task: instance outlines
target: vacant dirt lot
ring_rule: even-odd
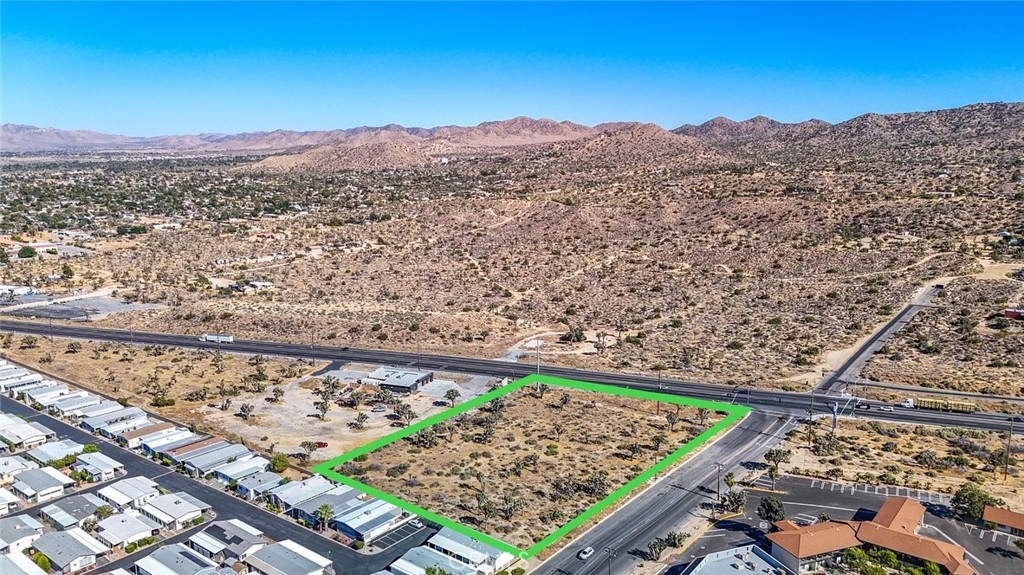
[[[952,279],[932,302],[944,307],[923,310],[867,364],[863,375],[872,380],[895,384],[964,391],[989,395],[1024,397],[1024,321],[1003,318],[1003,309],[1019,305],[1024,295],[1024,282],[1006,277],[1001,279],[968,277]]]
[[[840,420],[834,443],[828,437],[831,421],[820,420],[814,425],[812,438],[813,446],[808,447],[808,426],[804,425],[792,432],[784,448],[792,450],[792,462],[783,468],[786,472],[874,484],[897,485],[948,493],[953,493],[968,477],[982,482],[985,489],[1006,501],[1011,509],[1020,509],[1024,504],[1024,481],[1019,468],[1020,455],[1024,450],[1024,438],[1016,434],[1008,480],[1004,481],[1002,464],[1006,446],[1006,434],[973,430],[917,425],[890,424],[871,421]]]
[[[555,387],[545,390],[524,388],[406,438],[339,467],[338,471],[524,549],[564,524],[720,419],[714,412],[590,392]]]

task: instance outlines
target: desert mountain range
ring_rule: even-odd
[[[527,155],[564,157],[578,162],[599,164],[611,158],[648,164],[670,160],[705,165],[720,165],[737,159],[782,160],[799,156],[827,159],[854,152],[862,159],[890,152],[922,154],[957,146],[1024,148],[1024,103],[985,103],[944,110],[882,115],[868,113],[834,125],[818,119],[786,124],[760,115],[742,122],[719,117],[698,125],[684,125],[670,131],[653,124],[617,122],[593,126],[524,117],[484,123],[471,127],[449,126],[430,128],[406,127],[396,125],[307,132],[281,130],[235,134],[205,134],[150,137],[133,137],[80,130],[71,131],[6,123],[0,130],[0,149],[4,152],[54,151],[159,150],[202,152],[256,152],[270,156],[252,167],[273,171],[404,167],[425,164],[449,155],[480,150],[515,147]]]

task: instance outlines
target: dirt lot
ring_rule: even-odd
[[[25,347],[23,337],[12,337],[9,346],[2,349],[4,356],[121,399],[129,403],[225,437],[239,439],[268,451],[298,454],[302,442],[312,437],[327,442],[328,448],[314,453],[310,463],[326,459],[395,431],[389,412],[373,412],[369,396],[376,392],[376,388],[356,386],[355,380],[376,368],[376,365],[348,364],[330,372],[354,392],[358,388],[368,399],[357,408],[334,402],[322,420],[313,405],[317,399],[313,391],[321,380],[308,375],[325,367],[276,358],[223,353],[219,362],[215,352],[159,347],[78,341],[82,348],[72,353],[69,347],[72,340],[56,338],[52,343],[46,338],[35,338],[34,347]],[[457,389],[463,401],[486,391],[489,379],[438,373],[438,379],[404,399],[415,411],[417,420],[443,411],[449,405],[443,396],[448,389]],[[360,430],[349,426],[361,412],[369,418]],[[173,405],[157,406],[153,402],[157,396],[175,400]],[[248,418],[241,417],[240,409],[244,405],[252,406],[252,411]],[[275,401],[274,388],[281,388],[281,396]]]
[[[697,413],[696,409],[627,398],[555,387],[541,394],[533,388],[520,389],[492,402],[373,452],[364,459],[343,464],[338,471],[517,546],[527,548],[613,491],[720,419],[714,412]],[[669,415],[680,420],[670,426]]]
[[[1024,397],[1024,321],[1003,318],[1003,309],[1019,305],[1024,294],[1024,282],[1006,277],[965,277],[951,280],[932,302],[944,307],[923,310],[867,364],[864,374],[867,378],[888,383],[964,391],[989,395]]]
[[[831,421],[819,420],[815,425],[813,436],[814,446],[808,447],[808,428],[806,424],[792,432],[784,447],[792,451],[792,460],[783,470],[789,473],[884,485],[897,485],[952,494],[968,477],[982,482],[985,489],[1006,502],[1013,509],[1024,508],[1024,479],[1018,466],[1021,455],[1024,451],[1024,438],[1016,434],[1008,480],[1003,480],[1002,458],[1006,448],[1006,434],[954,428],[845,420],[840,421],[833,449],[829,449],[828,435]]]

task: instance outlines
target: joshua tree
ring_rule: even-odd
[[[526,508],[526,501],[523,499],[507,493],[502,496],[500,504],[500,508],[502,516],[506,521],[511,521],[512,517]]]
[[[273,402],[279,402],[283,397],[285,393],[284,389],[279,386],[274,386],[271,391]]]
[[[696,409],[696,417],[698,421],[698,424],[702,427],[706,426],[707,421],[712,411],[704,407]]]
[[[564,424],[560,422],[556,422],[553,427],[554,432],[556,437],[556,441],[559,441],[561,435],[566,429]]]
[[[351,427],[355,429],[363,429],[366,422],[369,418],[365,413],[359,412],[356,417],[354,421],[351,423]]]
[[[648,549],[648,556],[650,560],[655,561],[659,560],[662,554],[667,547],[665,540],[661,538],[656,538],[648,543],[647,547]]]
[[[666,420],[669,426],[670,431],[674,431],[674,427],[679,420],[679,416],[674,412],[670,412],[666,414]]]
[[[652,437],[652,443],[655,451],[657,451],[667,442],[668,438],[664,434],[658,433]]]
[[[304,456],[303,458],[305,462],[309,461],[312,455],[318,448],[317,442],[308,440],[300,443],[300,447],[304,452]]]
[[[456,389],[452,388],[452,389],[447,390],[444,397],[450,402],[450,406],[454,408],[457,398],[461,397],[461,393]]]
[[[250,403],[243,403],[239,408],[239,414],[244,420],[248,421],[252,415],[254,411],[254,406]]]

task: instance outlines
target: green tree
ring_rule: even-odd
[[[559,337],[562,342],[572,343],[581,342],[586,340],[583,327],[577,325],[569,328],[568,332]]]
[[[1000,507],[1006,505],[1003,500],[996,498],[985,491],[976,483],[972,481],[967,481],[960,487],[954,495],[951,501],[951,507],[959,514],[965,518],[977,521],[981,520],[985,506],[989,506]]]
[[[941,570],[938,565],[934,562],[930,561],[925,561],[922,570],[922,575],[941,575]],[[1014,541],[1023,551],[1024,549],[1024,539],[1019,539],[1019,538]]]
[[[108,505],[102,505],[97,508],[94,513],[99,520],[103,520],[110,517],[114,511],[112,507]]]
[[[777,498],[773,496],[767,496],[762,499],[757,509],[757,514],[762,520],[772,522],[779,521],[785,518],[785,512],[783,503]]]
[[[69,263],[63,263],[61,270],[61,275],[63,279],[68,280],[74,277],[74,271],[72,267]]]
[[[52,568],[51,563],[48,557],[42,553],[36,553],[33,560],[37,566],[45,572],[49,572]]]
[[[23,259],[29,259],[37,257],[37,251],[30,246],[23,246],[17,253],[18,258]]]
[[[10,263],[10,258],[8,254],[5,250],[1,249],[0,250],[0,264],[4,264],[6,265]]]
[[[318,507],[315,513],[317,521],[318,528],[322,531],[326,529],[327,523],[333,516],[333,507],[326,503]]]
[[[283,397],[285,393],[283,388],[279,386],[274,386],[271,391],[273,402],[278,403]]]
[[[444,396],[449,402],[451,407],[455,407],[456,402],[459,397],[461,397],[461,393],[456,389],[453,388],[446,391]]]
[[[283,454],[276,454],[272,456],[269,466],[270,470],[275,473],[280,473],[284,471],[288,468],[289,463],[287,457]]]

